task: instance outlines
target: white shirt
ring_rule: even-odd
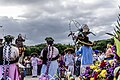
[[[67,66],[70,65],[74,65],[74,56],[71,54],[65,54],[64,58],[65,62],[66,67]]]
[[[10,58],[13,59],[17,59],[15,58],[19,57],[19,51],[17,47],[11,46],[11,53]],[[8,59],[9,47],[10,46],[7,46],[6,51],[6,58]],[[3,53],[4,53],[4,47],[3,49]],[[3,55],[3,56],[4,56],[5,55]]]
[[[32,57],[31,60],[32,66],[37,66],[38,60],[38,58],[36,57]]]
[[[50,53],[49,57],[50,59],[52,54],[52,58],[56,57],[59,53],[58,49],[55,47],[54,46],[50,46]],[[41,56],[43,57],[43,52],[44,48],[41,52]],[[53,47],[53,56],[52,53],[52,48]]]

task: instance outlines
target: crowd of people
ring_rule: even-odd
[[[50,75],[50,77],[56,77],[57,74],[57,77],[62,78],[69,77],[67,76],[68,74],[70,79],[70,75],[72,79],[73,78],[82,76],[84,76],[82,75],[86,73],[86,68],[96,66],[97,64],[97,68],[100,64],[102,64],[107,61],[111,61],[112,59],[112,62],[117,59],[114,57],[116,56],[115,51],[115,49],[113,49],[114,45],[112,46],[111,44],[107,44],[106,51],[104,52],[97,50],[91,50],[93,49],[89,46],[84,45],[79,48],[76,53],[75,53],[73,48],[68,48],[64,50],[64,53],[60,54],[59,53],[58,49],[54,47],[50,49],[49,51],[49,47],[53,45],[51,45],[50,46],[48,42],[46,43],[48,43],[47,47],[44,48],[41,52],[39,57],[38,58],[36,53],[33,53],[29,58],[25,60],[26,68],[27,72],[31,70],[30,68],[32,68],[32,75],[33,77],[37,77],[37,71],[40,75],[41,73],[41,79],[43,74],[47,74],[46,73]],[[49,58],[50,58],[49,61],[50,63],[48,66],[47,57],[50,56]],[[48,53],[48,52],[50,51],[51,54],[49,55],[45,54]],[[37,69],[37,66],[41,66],[39,67]],[[52,59],[51,57],[52,55],[53,57]],[[53,44],[53,42],[51,43]],[[49,68],[47,67],[49,66]],[[108,80],[110,80],[109,78]]]
[[[79,37],[78,43],[82,45],[75,50],[72,48],[66,48],[63,53],[60,54],[58,49],[54,46],[54,39],[51,37],[46,37],[45,40],[47,44],[46,47],[44,47],[40,53],[33,52],[30,56],[26,56],[24,59],[23,56],[24,50],[23,45],[24,39],[22,39],[21,35],[19,35],[17,40],[16,41],[17,46],[12,45],[12,40],[13,42],[14,37],[10,35],[5,36],[4,39],[4,43],[2,43],[3,39],[0,39],[0,80],[23,80],[26,75],[32,75],[32,78],[38,77],[39,75],[39,80],[48,80],[53,79],[51,80],[59,79],[63,78],[67,80],[75,80],[75,78],[78,78],[78,80],[111,80],[115,79],[120,78],[119,73],[119,68],[120,64],[118,60],[120,60],[116,53],[115,48],[115,46],[110,44],[107,44],[106,51],[92,50],[93,43],[90,41],[87,35],[90,33],[88,28],[89,27],[85,26],[82,31],[83,31],[82,36],[80,32]],[[21,73],[20,68],[23,68],[23,73]],[[83,36],[83,38],[80,37]]]

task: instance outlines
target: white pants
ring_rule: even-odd
[[[68,71],[70,71],[73,76],[74,72],[74,65],[69,65],[68,67]]]
[[[58,63],[56,59],[55,61],[51,61],[48,72],[48,74],[52,76],[52,77],[56,74],[58,67]],[[41,74],[45,74],[47,66],[44,64],[43,63],[41,70]]]
[[[32,76],[37,76],[37,66],[33,66],[32,72]]]

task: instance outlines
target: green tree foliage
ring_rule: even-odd
[[[94,41],[95,45],[92,47],[94,51],[95,49],[96,51],[96,49],[101,51],[105,51],[108,43],[112,45],[114,45],[114,39],[112,37],[111,39],[103,40]]]
[[[36,45],[34,46],[27,46],[25,52],[26,56],[31,55],[31,53],[35,52],[38,53],[39,56],[42,50],[46,45],[47,44],[43,43],[41,44]],[[69,44],[68,45],[59,43],[58,44],[54,44],[54,46],[58,48],[60,54],[63,53],[66,48],[74,48],[74,46]]]
[[[94,41],[95,45],[91,48],[93,48],[93,50],[97,50],[96,49],[101,51],[105,51],[106,49],[107,44],[109,43],[113,45],[114,43],[114,41],[112,37],[111,39],[103,40]],[[26,56],[31,55],[31,53],[35,52],[38,53],[39,56],[42,50],[46,45],[46,43],[41,43],[43,44],[39,44],[34,46],[26,46],[25,54]],[[58,48],[60,54],[62,54],[66,48],[73,48],[74,50],[74,46],[69,44],[68,45],[66,44],[56,43],[58,44],[54,44],[54,46]]]

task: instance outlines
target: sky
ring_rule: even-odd
[[[106,39],[110,38],[110,36],[105,34],[107,32],[108,32],[112,33],[115,26],[117,20],[118,14],[120,11],[118,7],[120,3],[120,1],[118,0],[0,0],[0,26],[2,26],[2,28],[0,28],[0,37],[3,38],[3,36],[9,34],[15,36],[15,40],[19,34],[21,33],[26,39],[25,44],[28,45],[34,45],[42,43],[46,43],[45,42],[44,38],[50,36],[54,38],[55,42],[56,43],[69,44],[73,44],[72,38],[67,36],[70,32],[69,27],[70,20],[74,20],[78,21],[81,25],[83,24],[87,24],[92,32],[96,34],[96,36],[90,35],[89,36],[91,41]],[[71,29],[73,30],[77,30],[77,28],[73,25],[75,24],[71,24]]]

